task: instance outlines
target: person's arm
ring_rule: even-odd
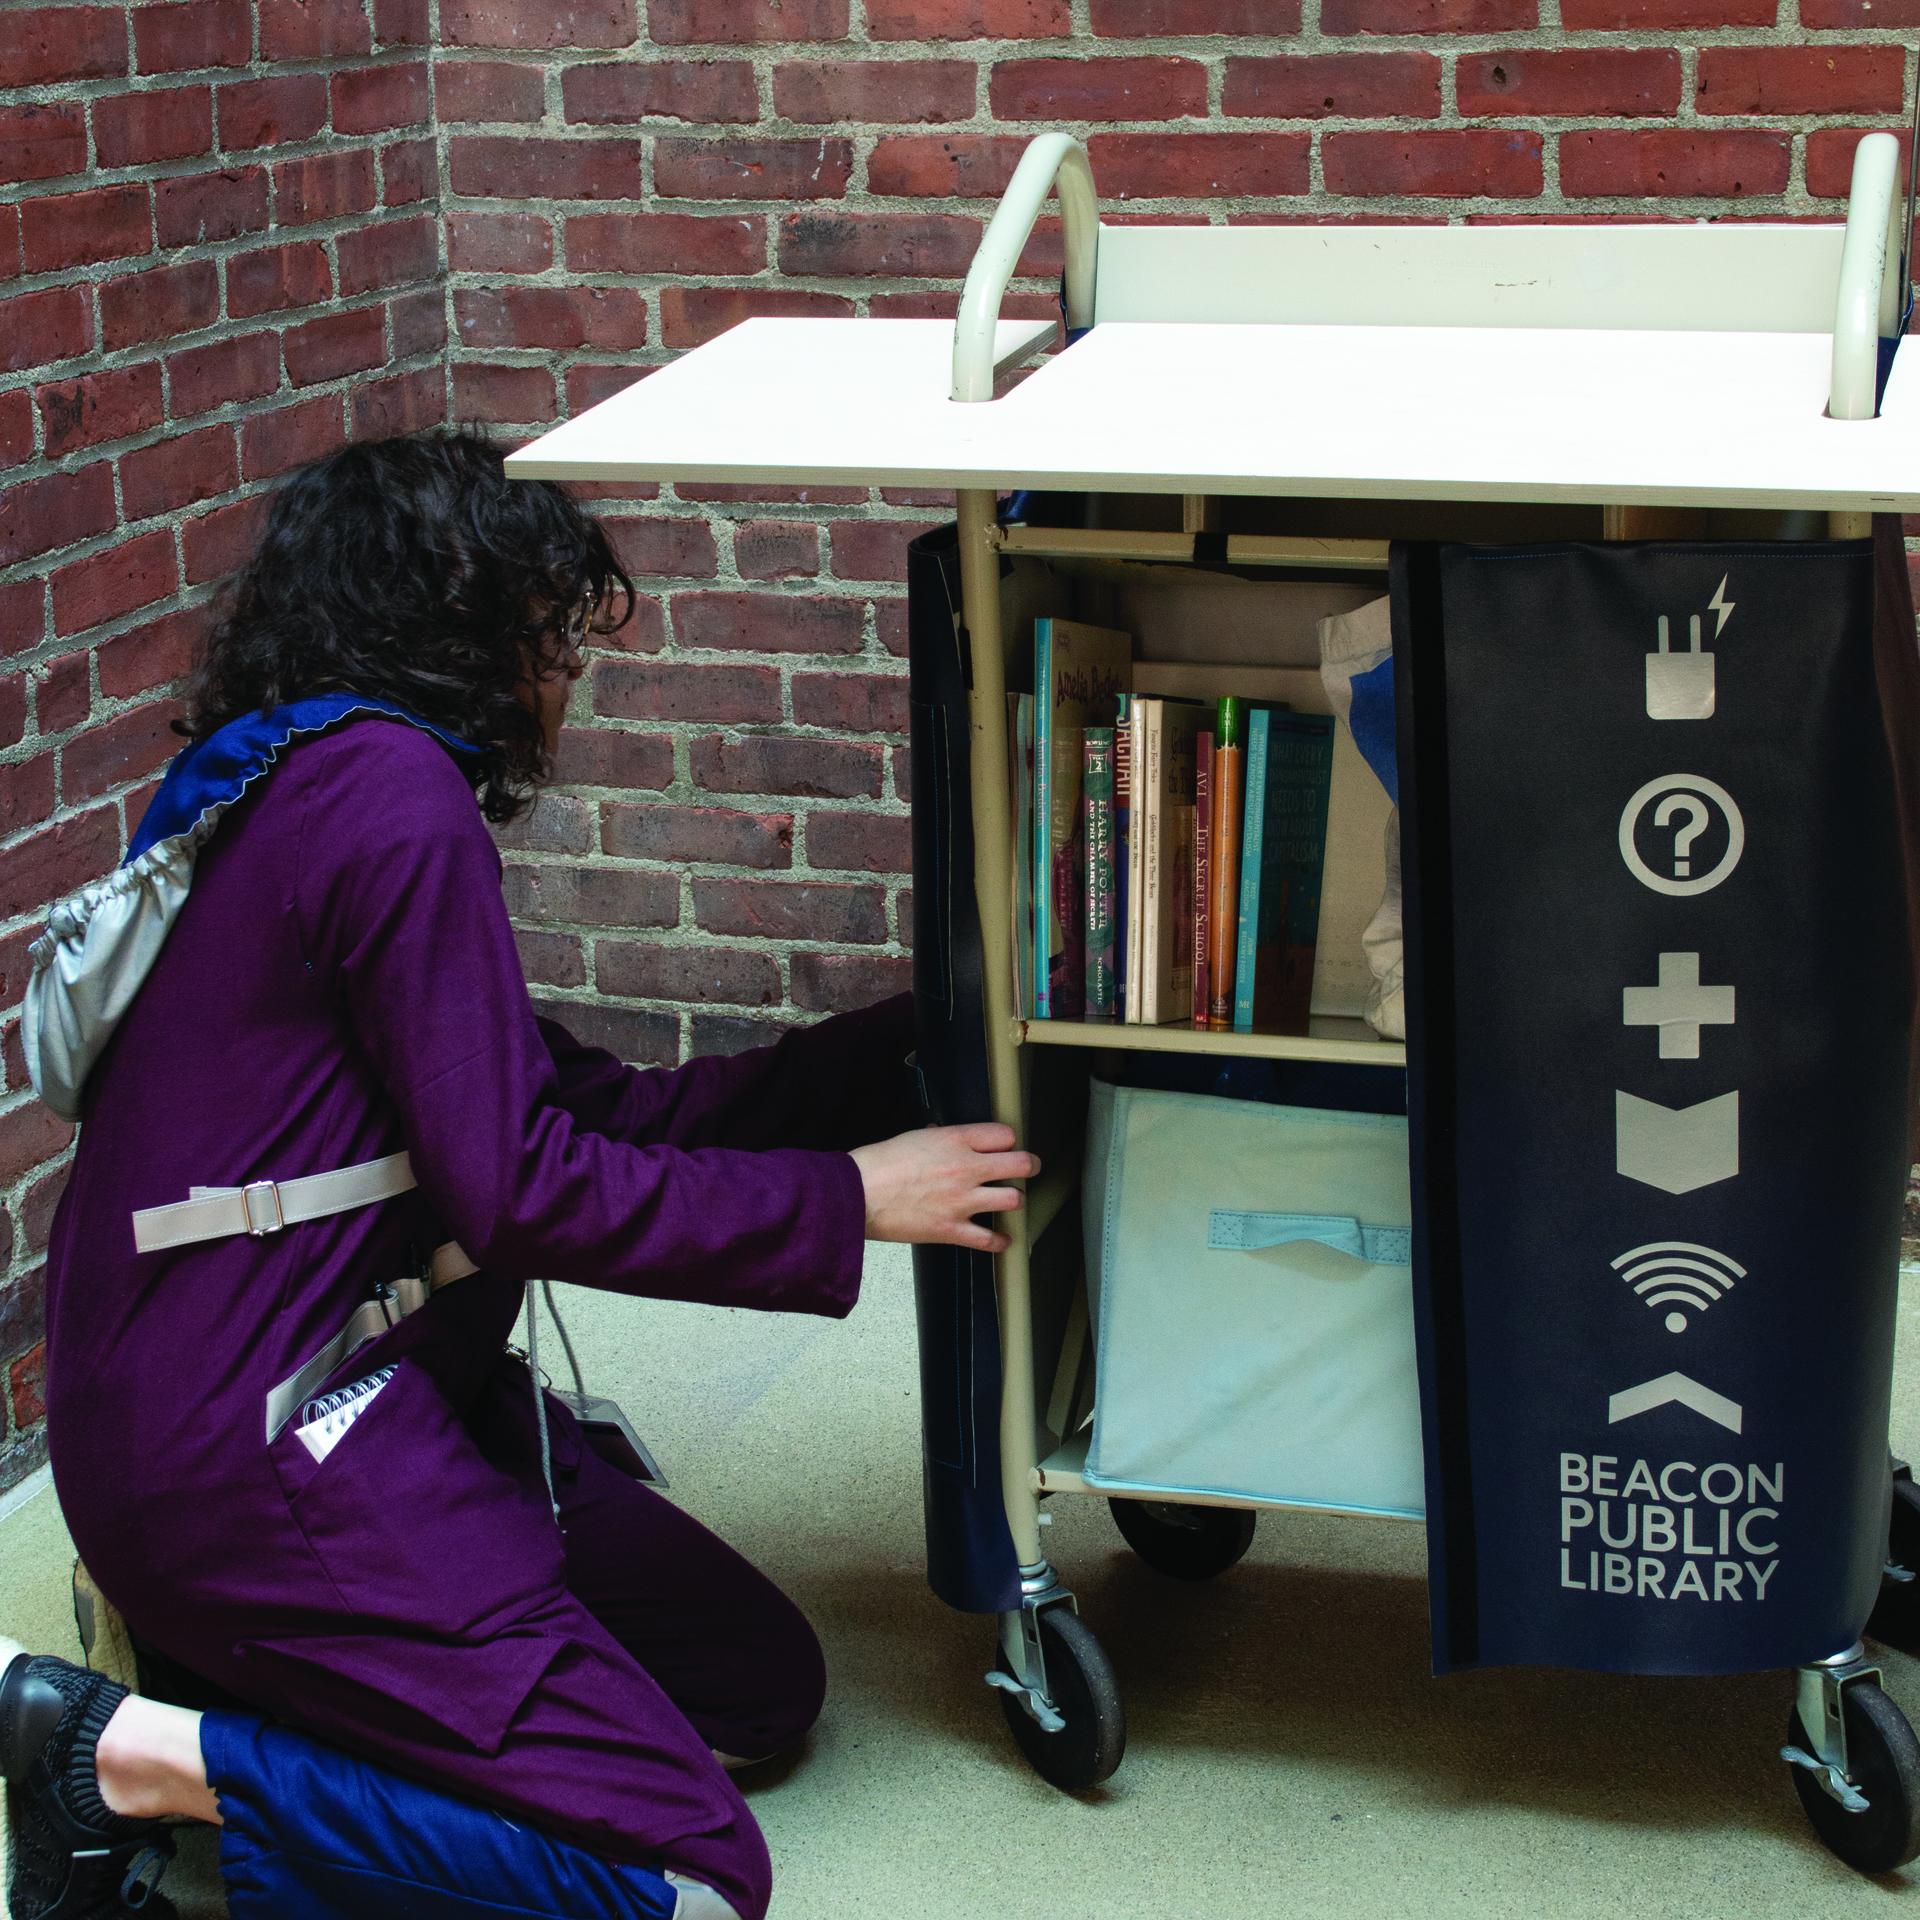
[[[499,888],[499,859],[464,780],[438,744],[410,730],[364,722],[381,737],[321,758],[309,792],[295,896],[309,953],[337,976],[351,1028],[396,1109],[418,1183],[450,1233],[483,1268],[515,1276],[563,1279],[643,1295],[832,1314],[848,1312],[858,1292],[867,1209],[861,1172],[846,1152],[630,1144],[581,1127],[560,1101],[560,1075],[531,1010]]]
[[[697,1058],[676,1069],[635,1069],[607,1051],[577,1041],[557,1022],[543,1017],[537,1023],[555,1067],[558,1099],[580,1128],[630,1143],[759,1148],[791,1146],[844,1150],[907,1131],[925,1121],[906,1061],[914,1043],[911,996],[904,993],[857,1012],[843,1014],[785,1035],[778,1043],[733,1055]]]

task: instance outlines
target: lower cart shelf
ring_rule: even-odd
[[[1049,1019],[1015,1019],[1015,1044],[1034,1046],[1058,1046],[1300,1060],[1345,1064],[1405,1067],[1405,1045],[1379,1038],[1363,1019],[1335,1016],[1313,1016],[1306,1034],[1204,1029],[1184,1024],[1153,1025]]]

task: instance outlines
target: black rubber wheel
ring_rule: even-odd
[[[1214,1579],[1236,1565],[1252,1545],[1257,1517],[1250,1510],[1121,1499],[1108,1502],[1116,1524],[1130,1546],[1146,1564],[1168,1577],[1197,1582]]]
[[[1846,1686],[1843,1696],[1849,1779],[1870,1803],[1865,1812],[1851,1813],[1830,1796],[1815,1775],[1800,1766],[1790,1767],[1794,1785],[1808,1820],[1823,1843],[1846,1864],[1866,1874],[1890,1873],[1920,1855],[1920,1744],[1904,1714],[1881,1687],[1868,1679]],[[1796,1710],[1790,1717],[1788,1740],[1805,1751],[1813,1750]]]
[[[1866,1630],[1879,1642],[1909,1652],[1920,1652],[1920,1488],[1912,1479],[1900,1478],[1893,1482],[1887,1558],[1888,1570]],[[1912,1576],[1901,1580],[1902,1573]]]
[[[1066,1722],[1056,1733],[1044,1730],[1015,1695],[1002,1693],[1002,1706],[1011,1734],[1027,1761],[1049,1783],[1067,1792],[1083,1792],[1101,1784],[1113,1774],[1124,1754],[1126,1739],[1124,1714],[1112,1666],[1091,1631],[1068,1606],[1054,1606],[1039,1614],[1039,1630],[1052,1704]]]

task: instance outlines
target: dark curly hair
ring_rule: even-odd
[[[470,771],[484,814],[496,822],[517,817],[551,769],[537,720],[522,696],[528,678],[559,670],[587,633],[611,633],[632,613],[633,589],[601,527],[556,485],[508,479],[501,451],[474,433],[444,431],[353,445],[296,472],[274,496],[257,547],[231,584],[187,690],[182,732],[196,742],[236,717],[323,692],[348,691],[386,699],[490,751]]]

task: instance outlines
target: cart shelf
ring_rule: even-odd
[[[1048,1019],[1016,1020],[1016,1044],[1310,1061],[1351,1065],[1405,1067],[1405,1045],[1380,1039],[1362,1019],[1337,1016],[1313,1016],[1307,1034],[1203,1029],[1181,1024],[1153,1025]]]

